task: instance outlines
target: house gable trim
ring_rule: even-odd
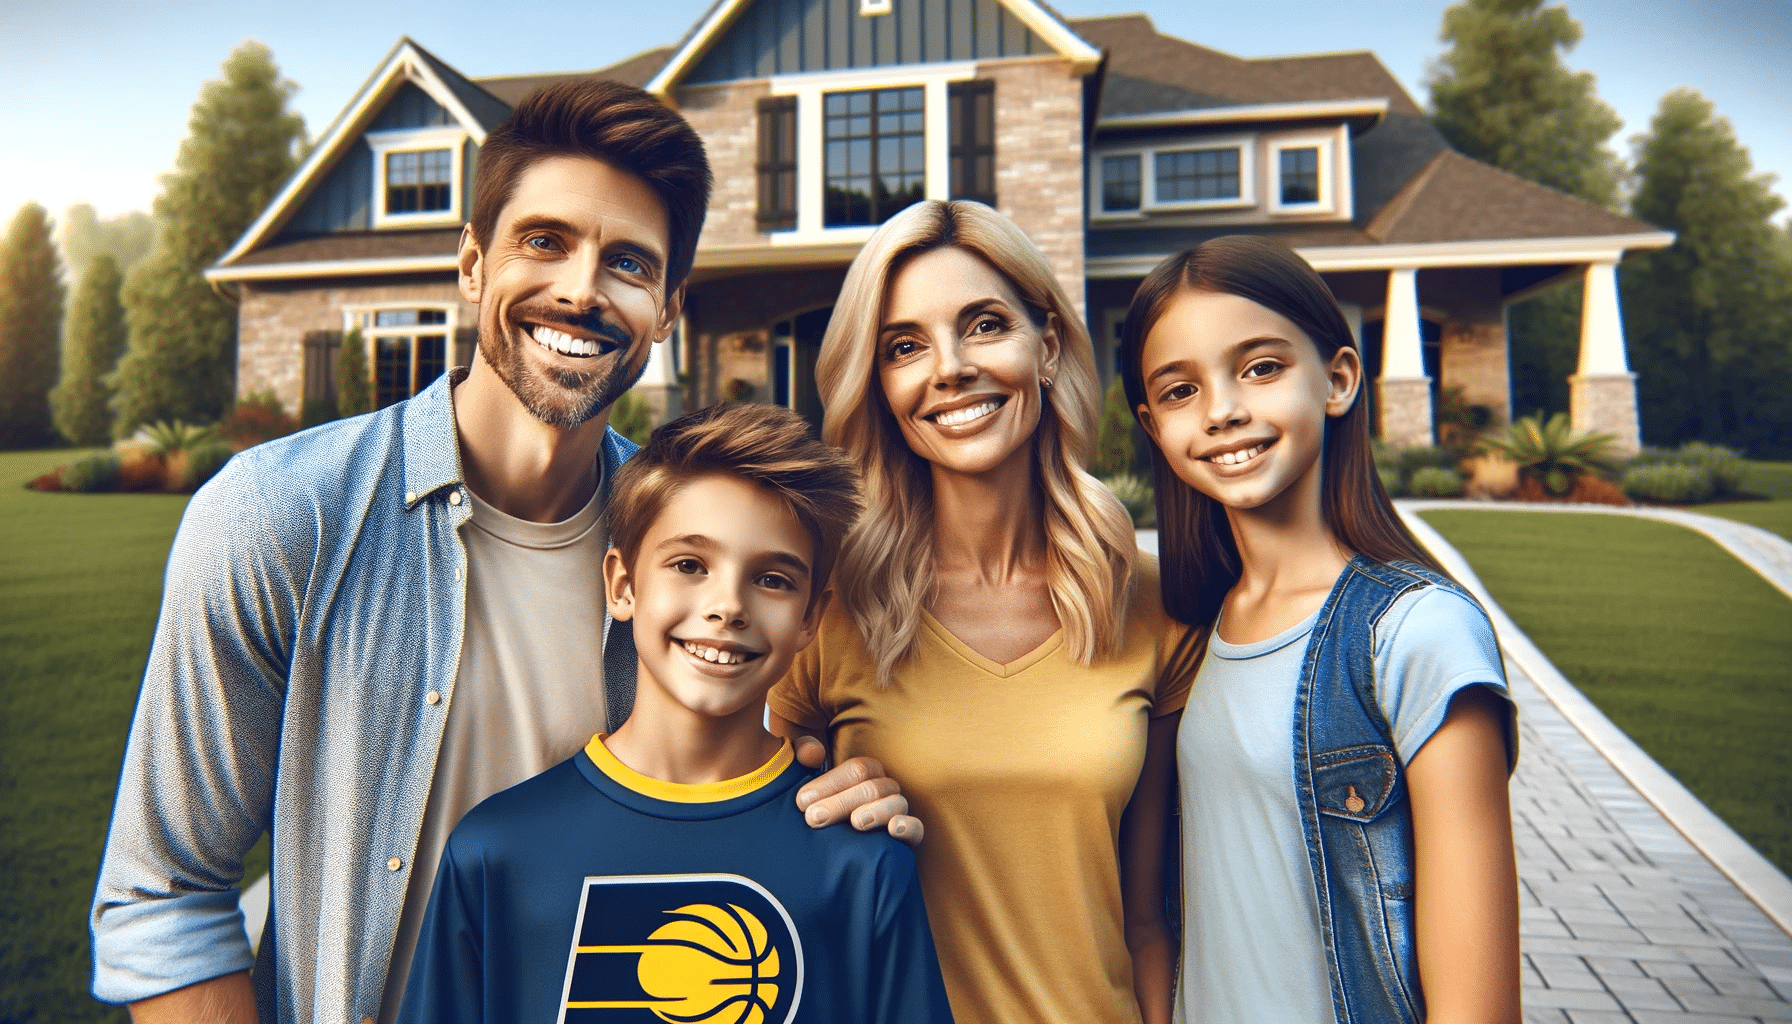
[[[710,48],[754,0],[720,0],[645,88],[649,92],[665,99]],[[1078,76],[1094,71],[1101,61],[1101,53],[1078,36],[1034,0],[996,0],[1010,13],[1055,51],[1071,61]]]
[[[403,37],[333,123],[313,151],[236,243],[214,264],[215,269],[227,267],[269,239],[349,150],[386,100],[404,81],[412,82],[448,111],[475,144],[483,144],[487,128],[473,115],[431,67],[431,58],[407,37]],[[471,198],[461,199],[463,207]]]
[[[1470,241],[1392,245],[1300,247],[1294,250],[1319,272],[1331,272],[1458,267],[1485,267],[1542,264],[1617,262],[1630,251],[1662,249],[1674,244],[1674,232],[1660,231],[1625,235]],[[1143,277],[1171,254],[1161,253],[1089,258],[1086,262],[1086,275],[1092,279]]]
[[[1386,97],[1256,104],[1133,114],[1109,115],[1098,119],[1097,126],[1101,129],[1137,129],[1277,121],[1344,119],[1348,120],[1369,119],[1358,130],[1364,130],[1383,119],[1389,110],[1390,102]]]
[[[206,269],[203,274],[207,281],[215,284],[220,282],[380,275],[423,272],[454,271],[458,269],[458,254],[258,264],[243,266],[216,266]]]

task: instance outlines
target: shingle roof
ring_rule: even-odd
[[[510,113],[508,105],[406,36],[404,41],[409,43],[420,57],[462,104],[483,130],[489,131],[497,126]]]
[[[1645,233],[1656,230],[1652,226],[1464,156],[1450,149],[1439,153],[1388,202],[1364,230],[1377,241],[1390,244],[1486,239],[1559,238]]]
[[[1145,14],[1074,19],[1068,24],[1087,41],[1109,53],[1108,82],[1104,84],[1101,115],[1206,106],[1217,106],[1387,96],[1391,113],[1419,114],[1420,108],[1374,54],[1366,51],[1299,56],[1246,59],[1160,33]],[[1145,82],[1157,86],[1165,106],[1150,107]]]
[[[672,46],[665,46],[642,52],[604,68],[595,71],[479,78],[475,81],[484,89],[513,107],[529,94],[542,87],[562,80],[587,78],[603,80],[612,80],[639,87],[646,85],[671,57],[676,48]]]
[[[312,236],[278,238],[233,262],[233,266],[239,266],[360,259],[400,258],[420,256],[451,255],[457,252],[461,228],[455,227],[430,230],[342,232]]]

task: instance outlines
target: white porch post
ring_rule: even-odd
[[[683,414],[683,389],[679,382],[675,359],[675,349],[683,344],[685,322],[682,316],[665,341],[652,345],[641,379],[630,389],[648,403],[653,412],[653,422],[657,426]]]
[[[1580,351],[1577,372],[1570,379],[1571,424],[1575,433],[1607,433],[1615,436],[1615,447],[1623,454],[1634,454],[1640,446],[1640,428],[1636,402],[1635,375],[1628,370],[1615,261],[1596,261],[1586,266]]]
[[[1382,344],[1382,371],[1379,380],[1381,434],[1385,443],[1394,449],[1434,444],[1430,381],[1424,370],[1415,268],[1394,268],[1389,271],[1388,287]]]

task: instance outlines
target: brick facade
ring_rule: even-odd
[[[1613,449],[1621,456],[1634,455],[1640,449],[1640,430],[1636,400],[1635,373],[1607,375],[1573,375],[1569,377],[1570,389],[1571,427],[1574,434],[1601,433],[1614,435]]]
[[[323,284],[313,281],[245,284],[242,288],[238,319],[237,396],[271,389],[290,413],[297,415],[303,402],[303,338],[311,331],[342,331],[344,309],[391,303],[451,304],[455,328],[466,329],[477,323],[477,307],[462,301],[452,274],[442,274],[372,279],[344,279]]]
[[[996,196],[998,209],[1013,220],[1044,254],[1079,315],[1084,315],[1084,284],[1083,85],[1066,60],[1048,60],[980,65],[978,74],[995,82]]]
[[[712,196],[700,241],[700,248],[749,244],[769,244],[769,236],[757,229],[758,101],[770,94],[768,81],[756,81],[679,89],[677,96],[678,110],[702,138],[714,176]]]

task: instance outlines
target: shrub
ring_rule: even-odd
[[[211,478],[234,454],[234,450],[229,443],[220,439],[215,439],[169,455],[165,458],[164,489],[172,493],[191,492]]]
[[[163,456],[145,444],[125,445],[119,452],[120,467],[114,489],[118,491],[156,491],[166,487],[166,464]]]
[[[238,451],[295,432],[299,426],[298,422],[286,413],[283,405],[270,389],[243,395],[218,426]]]
[[[318,396],[306,399],[303,404],[300,417],[300,428],[304,429],[334,420],[339,418],[337,402],[334,398]]]
[[[164,458],[217,439],[217,427],[188,424],[178,419],[173,421],[162,421],[140,428],[137,438],[156,454]]]
[[[1378,468],[1391,470],[1398,472],[1400,468],[1400,461],[1397,453],[1390,451],[1380,439],[1371,439],[1371,449],[1373,460]]]
[[[1737,452],[1725,447],[1694,441],[1683,444],[1675,454],[1675,462],[1680,465],[1703,469],[1709,474],[1713,487],[1713,496],[1722,497],[1739,493],[1744,471],[1744,467]]]
[[[1534,482],[1550,497],[1558,500],[1568,498],[1581,477],[1596,477],[1615,468],[1611,447],[1614,437],[1609,434],[1572,435],[1567,413],[1558,412],[1545,422],[1537,415],[1522,417],[1511,424],[1506,438],[1486,437],[1481,442],[1483,451],[1498,451],[1518,464],[1521,481]]]
[[[108,452],[94,455],[73,462],[61,473],[60,490],[87,493],[113,490],[118,478],[121,464],[117,455]]]
[[[338,390],[336,401],[338,416],[345,418],[374,411],[375,403],[365,339],[358,326],[348,332],[338,350],[336,369]]]
[[[610,408],[609,427],[638,445],[646,445],[653,427],[652,409],[646,401],[632,390],[623,393]]]
[[[1126,509],[1137,529],[1153,528],[1156,524],[1156,512],[1154,490],[1151,484],[1139,476],[1124,473],[1105,478],[1103,482]]]
[[[1429,468],[1455,469],[1461,460],[1461,456],[1454,452],[1443,448],[1431,446],[1415,446],[1394,451],[1393,457],[1403,476],[1409,480],[1415,472]]]
[[[1403,496],[1405,490],[1401,475],[1397,468],[1377,464],[1377,473],[1384,488],[1390,497]]]
[[[1710,471],[1700,466],[1676,464],[1646,464],[1628,469],[1623,476],[1623,487],[1626,493],[1638,499],[1673,504],[1689,504],[1709,500],[1716,491],[1716,484]]]
[[[1414,497],[1433,498],[1460,497],[1464,492],[1464,480],[1455,470],[1434,466],[1427,466],[1414,471],[1408,484],[1408,490]]]

